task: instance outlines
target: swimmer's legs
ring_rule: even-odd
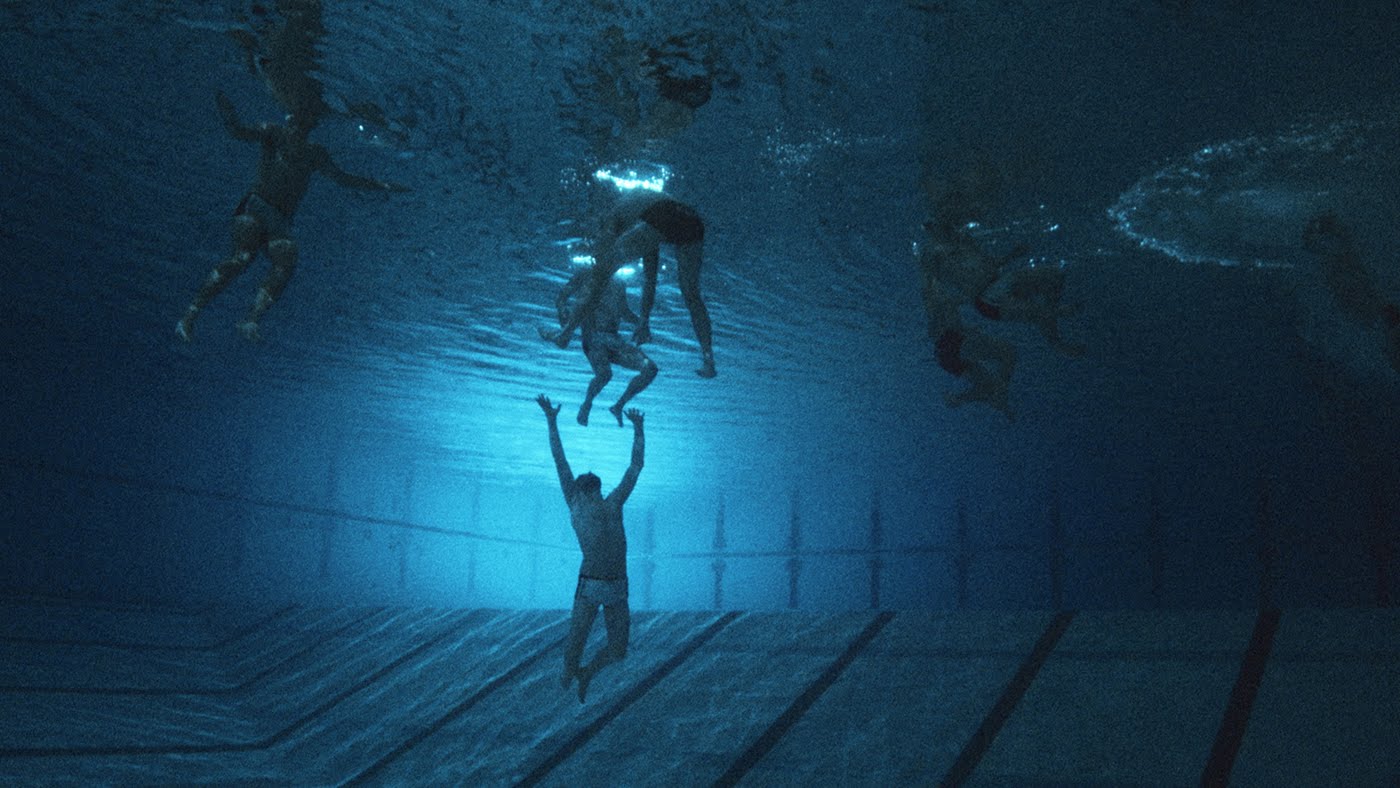
[[[623,419],[624,410],[628,402],[648,386],[654,379],[658,373],[659,369],[653,361],[643,355],[638,374],[629,383],[623,394],[614,405],[610,407],[609,411],[617,421],[619,427],[624,426]],[[629,364],[627,368],[638,368]]]
[[[584,400],[578,412],[577,420],[580,425],[587,426],[590,412],[594,399],[610,381],[612,376],[611,365],[605,351],[596,351],[589,359],[594,372],[594,377],[590,380]]]
[[[716,372],[712,347],[712,325],[700,291],[700,278],[703,254],[703,241],[677,247],[678,275],[680,288],[690,315],[693,328],[702,353],[702,367],[696,371],[701,377],[712,378],[716,376]]]
[[[557,333],[541,329],[541,336],[561,348],[567,347],[574,333],[584,320],[595,311],[602,298],[613,275],[627,262],[648,255],[649,251],[659,247],[661,237],[659,232],[644,222],[639,222],[613,242],[611,248],[597,250],[586,297]],[[644,325],[647,318],[645,311],[642,317]]]
[[[297,261],[298,250],[295,242],[289,238],[280,238],[270,242],[268,246],[268,255],[272,263],[272,268],[256,294],[254,302],[244,320],[237,327],[249,341],[259,341],[258,322],[262,315],[280,296],[294,273]]]
[[[578,685],[578,696],[581,703],[585,701],[589,685],[598,672],[604,667],[621,661],[626,657],[630,632],[630,612],[628,604],[625,598],[619,604],[604,606],[604,615],[607,632],[607,646],[595,655],[594,659],[586,666],[577,671]]]
[[[177,325],[176,331],[180,338],[186,341],[191,341],[193,323],[199,312],[232,282],[248,268],[260,248],[263,237],[263,228],[258,220],[247,214],[235,216],[232,233],[232,250],[230,256],[212,270]]]
[[[561,685],[567,689],[579,672],[582,654],[589,633],[596,618],[598,606],[576,595],[572,612],[570,628],[565,651],[563,673],[561,677]]]

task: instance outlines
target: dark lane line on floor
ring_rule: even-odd
[[[2,594],[0,598],[0,605],[24,605],[49,609],[62,608],[77,612],[98,611],[112,613],[147,613],[177,617],[205,617],[214,613],[217,609],[216,605],[210,604],[197,608],[189,608],[157,604],[147,604],[132,602],[91,601],[67,598],[17,594]]]
[[[895,616],[894,612],[883,612],[868,624],[847,647],[844,652],[819,675],[759,737],[734,762],[715,782],[714,786],[731,786],[737,784],[788,732],[832,685],[837,681],[844,671]]]
[[[952,766],[939,783],[943,786],[955,786],[963,784],[972,774],[1042,667],[1073,620],[1074,612],[1063,612],[1056,615],[1038,640],[981,724],[968,741]]]
[[[429,737],[464,714],[488,696],[517,677],[553,651],[562,647],[566,638],[566,634],[553,640],[485,684],[468,698],[455,706],[432,723],[358,774],[345,781],[344,786],[365,784],[373,780],[393,762],[420,744]]]
[[[367,688],[405,663],[433,647],[450,636],[475,624],[485,613],[473,609],[456,624],[448,626],[444,631],[415,647],[352,686],[320,704],[314,709],[275,733],[256,741],[209,744],[126,746],[16,748],[0,749],[0,757],[127,756],[157,755],[219,754],[265,750],[282,742],[296,732],[351,696]]]
[[[516,786],[532,786],[538,784],[551,771],[570,757],[630,706],[648,692],[722,630],[740,616],[740,612],[730,612],[710,624],[705,630],[694,636],[666,661],[657,667],[645,678],[631,689],[598,718],[573,736],[523,778]]]
[[[291,605],[273,611],[268,615],[232,632],[221,640],[205,644],[160,644],[94,640],[73,640],[42,638],[19,636],[1,636],[0,642],[44,646],[65,646],[119,649],[141,651],[209,651],[223,648],[250,634],[280,618],[288,615],[299,606]]]
[[[240,693],[272,675],[289,664],[342,635],[355,626],[363,624],[384,612],[386,608],[372,608],[364,615],[345,624],[336,629],[319,635],[316,640],[275,663],[255,673],[240,683],[221,687],[199,688],[159,687],[70,687],[16,686],[0,686],[0,693],[13,694],[43,694],[137,696],[147,697],[170,696],[221,696]]]
[[[1253,631],[1208,760],[1201,777],[1202,786],[1223,786],[1227,784],[1247,727],[1253,704],[1259,688],[1280,620],[1280,611],[1276,609],[1259,610]]]

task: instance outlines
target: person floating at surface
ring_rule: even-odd
[[[972,401],[981,401],[1002,412],[1011,421],[1015,421],[1015,414],[1009,403],[1009,385],[1017,357],[1014,345],[988,334],[964,327],[954,301],[944,301],[942,307],[936,307],[930,313],[929,336],[934,339],[935,353],[939,366],[955,378],[966,378],[971,386],[962,392],[945,392],[945,404],[951,409]],[[926,293],[926,304],[937,300],[930,301]]]
[[[1371,331],[1379,330],[1388,362],[1400,373],[1400,305],[1386,300],[1377,285],[1374,277],[1361,261],[1361,254],[1350,232],[1335,213],[1328,211],[1311,218],[1301,238],[1305,248],[1320,258],[1325,283],[1341,313],[1355,323]]]
[[[945,223],[941,229],[925,225],[932,233],[931,242],[920,249],[920,261],[923,268],[923,294],[930,336],[934,340],[936,357],[940,367],[956,378],[966,378],[972,386],[962,393],[948,392],[944,401],[951,409],[970,401],[982,401],[1001,411],[1012,421],[1015,417],[1009,403],[1009,386],[1017,355],[1014,345],[987,334],[966,328],[958,310],[970,301],[980,312],[992,307],[983,301],[983,295],[995,280],[1004,264],[1025,252],[1020,246],[1008,257],[994,257],[988,254],[962,231]]]
[[[583,556],[572,611],[561,683],[566,690],[576,678],[579,701],[585,701],[590,683],[602,668],[624,659],[627,653],[630,624],[626,559],[626,542],[622,511],[644,465],[644,414],[635,408],[625,411],[634,428],[631,462],[618,486],[604,498],[601,494],[601,480],[591,472],[574,477],[565,456],[556,420],[560,409],[542,394],[536,400],[547,418],[550,446],[559,480]],[[600,606],[603,610],[608,644],[586,665],[580,666],[585,645]]]
[[[927,241],[919,248],[919,260],[926,278],[932,277],[961,293],[964,302],[977,304],[1010,263],[1027,254],[1029,247],[1024,244],[1018,245],[1003,257],[990,254],[967,232],[965,224],[947,216],[924,224]]]
[[[321,172],[343,188],[404,192],[408,187],[349,174],[336,165],[325,148],[306,139],[316,123],[312,115],[289,115],[286,125],[263,123],[253,127],[241,124],[230,100],[221,91],[217,97],[219,110],[229,134],[238,140],[261,143],[261,156],[254,185],[236,207],[232,231],[232,252],[229,258],[214,268],[177,324],[176,333],[187,342],[191,339],[193,324],[200,311],[250,265],[259,252],[264,249],[273,266],[258,291],[250,310],[237,327],[248,340],[259,340],[258,320],[280,295],[295,271],[298,249],[291,235],[292,219],[314,173]]]
[[[624,317],[636,325],[641,319],[628,307],[625,284],[614,275],[608,282],[602,296],[593,312],[581,322],[583,350],[594,372],[577,417],[578,424],[587,426],[593,401],[612,378],[611,365],[616,364],[639,373],[629,383],[622,395],[609,410],[616,420],[619,427],[623,426],[623,412],[627,403],[649,385],[659,372],[658,367],[638,345],[619,336],[619,327]],[[560,326],[566,325],[571,314],[567,305],[570,298],[581,288],[592,281],[593,273],[590,269],[581,269],[573,275],[561,290],[556,300]]]
[[[972,302],[978,313],[990,320],[1028,323],[1036,326],[1051,346],[1066,356],[1077,357],[1084,355],[1084,346],[1066,342],[1060,336],[1058,319],[1078,313],[1082,308],[1081,304],[1062,305],[1065,276],[1065,270],[1059,265],[1043,264],[1021,266],[1004,274],[992,289],[999,291],[999,295],[989,295],[986,291]]]
[[[704,222],[694,208],[656,192],[638,190],[621,198],[615,208],[605,217],[595,242],[593,276],[584,300],[559,331],[541,331],[542,336],[562,349],[568,346],[574,332],[597,307],[603,296],[609,279],[623,265],[638,258],[643,259],[644,279],[640,320],[634,333],[636,344],[642,344],[650,340],[649,318],[655,297],[659,267],[660,246],[664,243],[675,246],[679,283],[701,351],[701,368],[695,371],[702,377],[711,378],[716,375],[712,346],[712,326],[700,290],[700,276],[703,258]]]

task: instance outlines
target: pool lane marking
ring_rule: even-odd
[[[1054,617],[1003,691],[999,698],[962,750],[952,766],[939,783],[943,786],[955,786],[963,784],[971,775],[1053,651],[1058,642],[1073,620],[1074,612],[1061,612]]]
[[[342,785],[361,785],[373,780],[391,763],[464,714],[492,693],[514,679],[541,659],[562,646],[566,639],[566,635],[553,640],[488,682],[469,697],[445,713],[436,720],[361,772],[345,781]]]
[[[267,749],[284,741],[297,731],[351,696],[363,690],[410,660],[473,623],[482,611],[470,612],[454,625],[397,658],[347,689],[342,691],[293,722],[270,735],[256,741],[209,744],[124,746],[0,748],[0,757],[116,756],[210,754],[218,754],[257,751]]]
[[[1281,617],[1278,609],[1264,609],[1259,611],[1238,675],[1214,742],[1211,753],[1201,777],[1202,786],[1222,786],[1227,784],[1247,727],[1253,704],[1258,692]]]
[[[572,737],[516,784],[518,786],[532,786],[538,784],[551,771],[570,757],[630,706],[648,692],[722,630],[740,616],[740,612],[729,612],[712,623],[704,630],[685,643],[683,647],[620,698],[606,711],[595,720]]]
[[[838,679],[844,671],[894,617],[894,612],[883,612],[868,624],[847,647],[843,653],[820,674],[758,738],[745,751],[713,785],[719,786],[731,786],[737,784],[782,738]]]
[[[352,628],[383,612],[386,608],[373,608],[367,613],[331,631],[321,633],[314,641],[275,663],[256,672],[251,676],[237,684],[208,688],[150,687],[104,687],[100,686],[84,687],[0,686],[0,693],[15,694],[29,693],[38,694],[109,695],[152,697],[161,696],[222,696],[244,691],[299,658],[319,648],[329,641],[342,635]]]
[[[220,641],[204,644],[161,644],[92,640],[73,640],[42,638],[22,636],[0,636],[0,642],[15,643],[27,645],[88,647],[143,651],[207,651],[216,650],[227,646],[297,609],[299,605],[290,605],[273,611],[268,615],[234,631]]]

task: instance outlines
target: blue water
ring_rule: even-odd
[[[1368,145],[1376,128],[1394,130],[1398,11],[1384,2],[1025,3],[715,4],[374,2],[326,7],[318,79],[333,113],[314,134],[346,171],[407,183],[412,193],[382,197],[315,182],[295,220],[303,262],[253,347],[234,329],[266,268],[262,260],[206,310],[188,346],[171,329],[208,269],[227,252],[229,216],[251,177],[257,151],[225,136],[212,97],[224,89],[249,123],[283,114],[228,34],[258,17],[244,2],[87,1],[55,6],[13,1],[0,8],[0,174],[1,489],[7,504],[0,567],[8,593],[163,602],[319,601],[563,607],[577,559],[533,396],[543,391],[573,412],[590,375],[581,353],[540,343],[535,328],[550,319],[600,149],[578,130],[616,123],[605,107],[581,101],[565,74],[584,72],[615,24],[627,41],[655,43],[680,30],[695,33],[716,75],[713,97],[672,135],[608,151],[669,165],[676,195],[700,207],[709,228],[703,286],[716,328],[717,380],[693,376],[697,352],[673,275],[664,276],[653,322],[661,377],[635,403],[648,414],[648,461],[627,513],[635,569],[654,553],[654,608],[712,607],[716,526],[722,517],[725,551],[766,553],[725,564],[724,607],[869,607],[871,543],[882,549],[881,606],[953,607],[961,587],[952,553],[903,549],[954,545],[960,506],[977,550],[965,583],[967,603],[985,607],[1251,606],[1259,599],[1261,490],[1267,490],[1265,544],[1280,543],[1273,592],[1281,603],[1364,605],[1396,592],[1394,573],[1378,582],[1377,546],[1395,542],[1398,375],[1338,318],[1287,229],[1321,200],[1346,208],[1388,296],[1400,297],[1394,254],[1394,146]],[[965,172],[985,162],[1006,178],[985,224],[990,245],[1022,241],[1069,272],[1068,299],[1085,305],[1063,328],[1088,354],[1064,359],[1025,327],[1003,327],[1021,354],[1011,389],[1017,420],[974,405],[948,411],[942,395],[954,385],[933,361],[911,247],[925,213],[920,178]],[[1209,151],[1222,151],[1199,170],[1217,207],[1145,202],[1144,233],[1124,234],[1113,208]],[[601,411],[625,380],[617,375],[589,429],[563,421],[570,462],[616,483],[631,446]],[[1279,150],[1302,129],[1333,130],[1347,145]],[[1058,516],[1067,552],[1056,598],[1051,524]],[[654,111],[655,87],[625,60],[620,71]],[[1160,589],[1153,585],[1152,523],[1164,534]],[[788,559],[803,551],[795,595]]]

